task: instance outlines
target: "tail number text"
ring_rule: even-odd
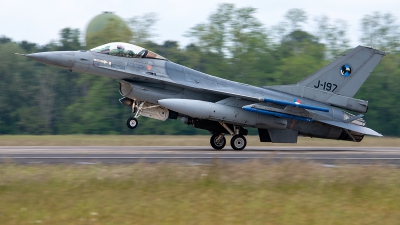
[[[319,80],[318,79],[318,83],[313,86],[318,89],[322,88],[324,90],[334,92],[338,86],[335,84],[327,82],[322,82]]]

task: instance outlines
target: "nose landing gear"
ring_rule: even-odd
[[[132,113],[135,114],[134,117],[130,117],[127,121],[127,127],[131,129],[135,129],[138,125],[138,121],[137,119],[140,115],[143,108],[144,101],[139,106],[137,101],[132,101],[132,106],[131,104],[132,109]]]
[[[132,117],[131,117],[127,120],[127,124],[128,128],[133,129],[134,129],[138,126],[138,122],[136,118]]]
[[[138,123],[137,118],[141,116],[143,116],[155,119],[165,121],[169,116],[169,110],[159,105],[150,103],[149,102],[134,100],[136,101],[132,101],[132,105],[131,105],[134,116],[129,118],[127,121],[127,125],[129,129],[134,129],[137,127]]]

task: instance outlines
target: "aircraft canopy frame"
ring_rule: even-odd
[[[90,51],[102,54],[131,58],[147,58],[158,59],[167,60],[166,58],[158,54],[146,49],[139,46],[127,43],[119,42],[112,42],[90,49]]]

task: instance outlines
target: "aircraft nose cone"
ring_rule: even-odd
[[[36,61],[46,64],[62,68],[70,69],[73,67],[74,63],[74,53],[72,52],[42,52],[40,53],[35,53],[26,55],[26,57],[28,57]]]

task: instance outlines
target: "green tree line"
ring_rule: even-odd
[[[177,41],[169,40],[159,44],[150,40],[154,35],[151,28],[157,21],[155,14],[148,14],[132,18],[126,21],[133,32],[115,32],[113,23],[96,36],[91,43],[81,43],[81,30],[69,28],[61,29],[59,41],[42,46],[27,41],[15,42],[7,37],[0,37],[0,134],[202,134],[206,131],[195,129],[175,120],[160,121],[139,117],[139,127],[133,131],[126,128],[125,121],[131,114],[130,108],[122,106],[119,102],[118,84],[114,79],[87,74],[80,74],[44,65],[13,54],[18,53],[88,49],[104,43],[115,41],[130,42],[149,49],[179,64],[216,76],[258,86],[274,85],[295,83],[327,64],[332,60],[355,46],[349,46],[349,34],[350,30],[345,21],[333,20],[325,16],[310,19],[306,12],[300,9],[290,9],[280,23],[271,27],[266,27],[255,17],[256,9],[251,7],[239,8],[232,4],[220,4],[215,12],[211,13],[208,20],[194,26],[184,34],[192,41],[186,46],[180,46]],[[360,45],[372,46],[388,53],[373,72],[355,97],[369,101],[369,109],[365,117],[368,126],[386,135],[393,136],[400,136],[400,106],[396,103],[400,97],[400,34],[399,25],[393,15],[379,12],[364,15],[360,22],[362,29],[359,41]],[[305,25],[313,23],[317,28],[313,31],[305,30]]]

